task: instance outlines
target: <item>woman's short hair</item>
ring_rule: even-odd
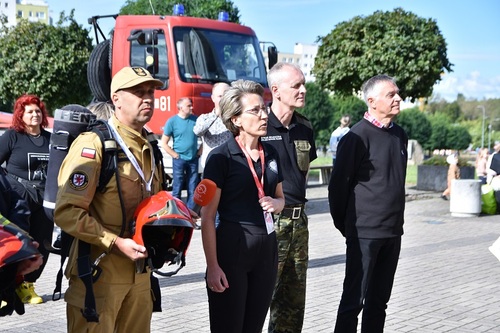
[[[31,105],[36,105],[40,108],[42,115],[41,128],[45,128],[49,125],[48,121],[48,117],[45,105],[38,96],[34,95],[27,94],[19,97],[15,102],[13,112],[13,116],[11,128],[20,133],[25,133],[26,129],[26,125],[23,119],[24,112],[26,106]]]
[[[244,96],[251,94],[256,94],[262,97],[264,96],[264,88],[259,84],[253,81],[245,80],[239,80],[232,82],[231,86],[223,95],[219,103],[219,106],[221,110],[221,119],[230,132],[232,132],[235,136],[239,134],[240,130],[232,121],[232,118],[239,115],[243,112],[241,100]]]
[[[114,105],[107,102],[96,102],[87,106],[88,109],[94,114],[95,114],[97,119],[108,120],[114,113]]]

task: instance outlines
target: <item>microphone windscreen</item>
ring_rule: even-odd
[[[200,181],[200,182],[197,186],[194,192],[194,196],[193,199],[196,205],[203,206],[201,207],[208,205],[211,201],[215,195],[216,190],[217,188],[216,183],[209,179],[204,179]]]

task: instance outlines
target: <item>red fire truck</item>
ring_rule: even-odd
[[[265,102],[270,101],[271,97],[267,82],[265,62],[260,44],[254,32],[251,28],[223,20],[228,15],[221,12],[218,20],[182,16],[183,12],[175,11],[173,16],[148,15],[118,15],[94,16],[88,20],[94,27],[97,43],[90,57],[88,68],[88,83],[96,101],[109,101],[111,77],[124,66],[141,66],[147,68],[155,78],[159,79],[165,83],[155,94],[155,113],[147,127],[156,134],[162,134],[164,125],[169,118],[177,113],[176,102],[180,97],[190,97],[193,101],[193,111],[195,115],[209,112],[214,108],[210,97],[213,84],[220,81],[229,82],[239,79],[253,80],[259,83],[266,88]],[[116,21],[109,39],[106,39],[98,24],[98,18],[113,17]],[[277,49],[271,42],[267,50],[269,68],[277,62]],[[100,43],[98,32],[104,40]]]

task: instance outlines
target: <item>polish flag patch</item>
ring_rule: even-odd
[[[81,154],[81,156],[86,158],[95,159],[96,154],[96,150],[91,148],[83,148]]]

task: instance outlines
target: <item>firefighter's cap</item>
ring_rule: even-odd
[[[120,90],[136,86],[145,82],[153,82],[158,87],[163,86],[163,82],[157,79],[153,78],[149,72],[142,67],[124,67],[116,73],[112,79],[111,86],[111,92],[112,94]]]

